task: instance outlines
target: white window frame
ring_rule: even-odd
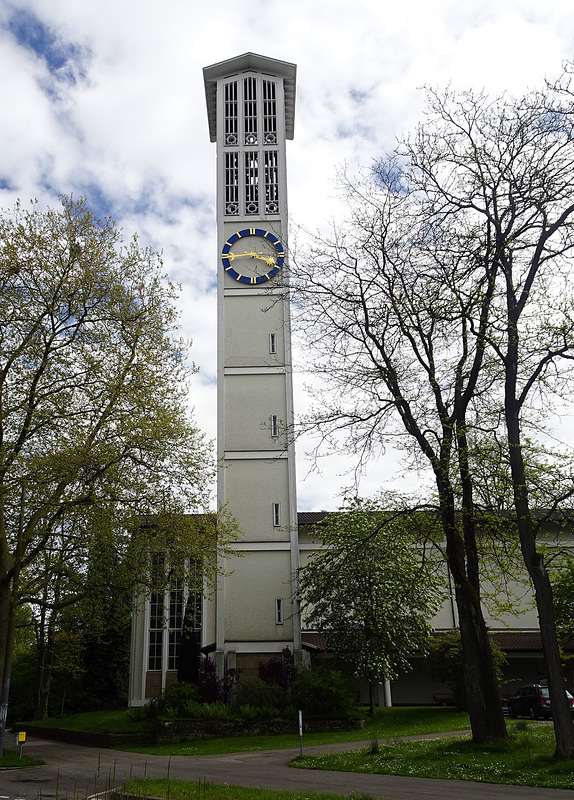
[[[283,598],[275,598],[275,624],[279,625],[283,625],[284,621],[283,604]]]
[[[281,504],[278,502],[274,502],[272,506],[273,520],[273,527],[281,527]]]

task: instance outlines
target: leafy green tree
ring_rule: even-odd
[[[140,247],[136,238],[125,243],[113,220],[95,220],[83,201],[63,197],[61,208],[42,211],[36,203],[27,211],[20,204],[0,214],[0,634],[1,720],[5,720],[17,607],[24,597],[49,609],[57,583],[48,576],[61,574],[67,590],[82,583],[96,508],[112,519],[117,553],[131,553],[134,574],[145,577],[150,530],[141,525],[141,517],[155,518],[154,545],[178,548],[188,556],[195,548],[212,561],[216,529],[199,531],[181,512],[205,509],[212,470],[210,448],[188,415],[188,374],[180,344],[172,335],[178,319],[174,306],[176,291],[163,274],[160,256]],[[221,542],[226,542],[225,525],[220,525]],[[75,555],[73,570],[65,567]]]
[[[300,595],[306,625],[325,634],[330,650],[353,666],[355,675],[370,680],[370,711],[374,713],[376,684],[396,678],[401,673],[411,669],[410,658],[427,647],[431,631],[429,620],[438,606],[438,593],[434,576],[417,550],[413,538],[400,522],[391,518],[373,501],[355,499],[349,501],[340,511],[328,515],[312,532],[325,548],[312,555],[308,563],[299,570]]]
[[[574,561],[570,558],[556,576],[553,583],[553,593],[556,622],[558,628],[561,634],[574,634]]]
[[[432,677],[446,683],[453,693],[455,704],[458,710],[467,710],[467,703],[464,676],[464,667],[460,631],[458,629],[434,636],[432,640],[426,662]],[[491,638],[490,643],[497,671],[499,683],[502,677],[502,669],[506,661],[504,654]]]
[[[74,593],[68,595],[69,602],[61,608],[52,608],[48,621],[42,607],[37,607],[36,621],[39,638],[46,638],[46,627],[55,629],[43,651],[43,658],[39,658],[35,716],[40,718],[60,712],[65,703],[69,711],[78,711],[124,707],[127,701],[131,618],[133,584],[129,554],[120,559],[113,543],[114,531],[103,525],[93,536],[84,579],[86,591],[82,594],[77,587],[70,587]],[[42,628],[42,618],[48,623]]]

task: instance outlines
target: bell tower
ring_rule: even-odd
[[[242,534],[234,546],[242,556],[222,564],[216,591],[205,612],[204,643],[214,642],[217,669],[236,667],[247,673],[257,669],[258,663],[278,654],[288,646],[298,659],[302,655],[299,609],[292,599],[292,578],[299,564],[294,447],[290,433],[293,416],[292,372],[288,299],[284,288],[288,263],[287,226],[286,139],[293,139],[296,65],[250,53],[204,68],[210,139],[216,143],[217,163],[218,315],[218,504],[227,508],[237,521]]]

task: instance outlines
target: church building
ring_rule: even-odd
[[[293,594],[293,580],[299,566],[318,546],[306,532],[325,512],[297,513],[294,445],[289,434],[294,419],[289,305],[287,293],[289,253],[286,166],[286,142],[294,137],[296,65],[248,53],[204,68],[209,137],[215,145],[216,162],[218,385],[217,393],[218,503],[234,517],[242,534],[233,545],[242,558],[221,559],[215,592],[194,598],[193,611],[201,651],[214,660],[219,676],[232,667],[244,674],[256,674],[258,665],[289,647],[297,664],[309,664],[309,653],[325,651],[326,643],[318,633],[302,631],[300,612]],[[142,706],[177,678],[182,637],[185,586],[177,586],[144,598],[133,615],[130,673],[129,705]],[[538,682],[544,674],[537,618],[532,605],[527,603],[519,614],[509,613],[487,621],[509,659],[510,691],[519,682]],[[393,703],[436,703],[437,687],[419,661],[412,672],[391,686]],[[458,625],[452,593],[432,622],[436,630],[450,630]],[[518,582],[517,592],[530,591]]]
[[[233,547],[242,555],[230,564],[221,563],[214,594],[203,600],[201,646],[214,659],[220,675],[225,669],[256,670],[260,661],[276,656],[288,646],[299,664],[302,660],[300,612],[293,598],[292,582],[299,564],[294,446],[288,435],[293,419],[293,398],[289,308],[284,283],[288,262],[287,224],[286,141],[294,136],[296,65],[249,53],[203,69],[210,140],[216,145],[218,371],[217,414],[218,477],[217,500],[236,520],[242,534]],[[130,705],[140,705],[177,676],[177,636],[170,636],[169,591],[164,602],[166,624],[160,629],[161,618],[151,598],[134,617],[130,682]]]
[[[250,53],[204,69],[204,76],[210,137],[216,146],[217,179],[218,301],[218,459],[218,506],[227,508],[237,521],[242,534],[236,547],[244,557],[234,560],[231,574],[220,573],[214,602],[205,607],[205,642],[214,642],[217,668],[252,669],[287,646],[300,657],[301,631],[299,612],[292,600],[292,578],[299,565],[294,447],[287,434],[293,419],[293,401],[289,306],[282,284],[288,264],[287,223],[286,141],[294,136],[296,66]]]

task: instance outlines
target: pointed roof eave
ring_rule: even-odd
[[[252,53],[245,54],[214,64],[203,69],[210,137],[211,142],[216,142],[216,89],[218,80],[225,77],[230,77],[240,73],[252,71],[262,72],[271,76],[282,77],[284,81],[285,101],[285,120],[286,138],[293,139],[294,133],[295,96],[296,86],[296,65],[291,63],[278,60]]]

